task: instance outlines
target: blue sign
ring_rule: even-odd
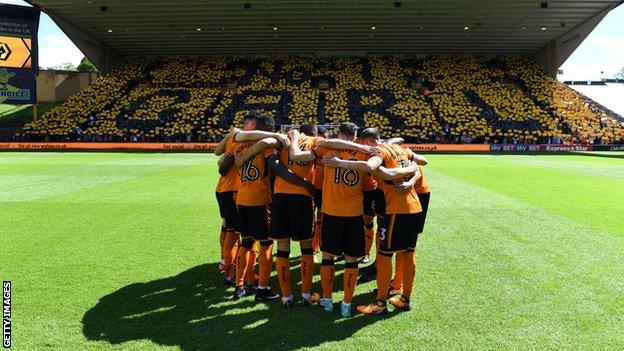
[[[0,6],[0,104],[35,104],[37,100],[36,87],[36,81],[38,62],[38,31],[40,12],[39,8],[1,4]]]
[[[36,70],[14,69],[0,68],[0,103],[7,104],[32,104],[36,103]]]

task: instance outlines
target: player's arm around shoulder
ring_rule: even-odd
[[[410,156],[409,157],[412,161],[421,166],[424,166],[428,164],[428,162],[427,158],[422,155],[414,153],[412,150],[406,147],[405,148],[406,152],[408,152]]]
[[[221,176],[226,176],[232,166],[234,166],[234,161],[235,159],[233,155],[228,153],[223,153],[219,158],[217,162],[218,166],[218,171]]]
[[[315,142],[317,147],[322,147],[327,149],[340,150],[348,150],[360,152],[364,154],[374,154],[374,148],[370,146],[350,141],[343,140],[333,138],[335,139],[320,139]]]
[[[228,143],[232,143],[230,142],[234,140],[234,137],[240,130],[236,128],[233,128],[217,145],[214,151],[214,152],[216,156],[220,156],[224,153],[226,152],[227,147]]]
[[[256,141],[267,138],[274,138],[276,139],[285,146],[290,144],[290,141],[286,135],[278,133],[256,130],[250,131],[241,131],[235,134],[234,141],[239,142],[252,141]]]
[[[371,174],[381,179],[391,181],[399,179],[403,179],[407,177],[411,177],[410,178],[418,173],[418,164],[413,161],[406,167],[396,168],[388,168],[382,165]],[[411,150],[407,149],[405,150],[410,153],[407,158],[411,158]]]
[[[414,152],[412,160],[417,164],[421,166],[425,166],[428,165],[428,161],[427,158],[422,155],[416,154]]]
[[[393,180],[400,179],[408,177],[412,177],[414,174],[418,173],[418,165],[413,161],[408,167],[400,168],[388,168],[381,166],[372,173],[379,178],[385,180]]]
[[[296,185],[304,187],[310,194],[310,195],[314,195],[315,188],[314,188],[313,184],[307,181],[296,174],[286,167],[280,160],[278,154],[274,154],[268,157],[268,162],[271,169],[278,177],[282,178],[288,182]]]
[[[220,157],[217,162],[219,168],[218,171],[221,176],[226,176],[229,171],[231,167],[235,166],[235,160],[236,150],[238,146],[238,142],[235,142],[234,138],[230,138],[229,142],[227,142],[226,150]]]
[[[419,171],[416,171],[409,180],[405,181],[402,182],[395,185],[395,189],[398,193],[402,195],[407,193],[414,188],[418,180],[422,175]]]
[[[377,155],[372,156],[368,156],[368,160],[344,160],[337,157],[325,157],[322,162],[326,166],[343,168],[356,171],[371,173],[380,167],[383,161],[381,157]]]
[[[400,145],[404,143],[406,141],[402,138],[400,137],[396,137],[388,139],[385,142],[389,144],[396,144]]]
[[[317,157],[317,153],[313,150],[301,150],[299,142],[300,142],[300,133],[296,130],[292,130],[287,134],[290,140],[289,151],[289,159],[294,162],[307,162],[315,160]],[[315,143],[315,147],[317,146],[318,140]]]
[[[236,167],[240,168],[247,160],[260,153],[264,151],[268,148],[279,148],[282,144],[275,138],[265,138],[255,142],[251,147],[244,152],[238,155],[235,159],[235,163]]]
[[[256,141],[261,139],[273,137],[277,133],[263,131],[259,130],[250,130],[248,131],[242,131],[238,133],[234,136],[234,141],[239,142],[243,142]]]

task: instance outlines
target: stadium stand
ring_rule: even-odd
[[[486,57],[432,56],[425,58],[380,57],[368,58],[347,57],[327,59],[293,56],[276,56],[263,58],[211,57],[153,58],[137,58],[119,64],[112,73],[103,77],[36,121],[27,124],[14,138],[19,141],[75,141],[190,142],[217,141],[234,125],[240,125],[245,112],[252,109],[263,111],[275,117],[278,125],[308,122],[327,123],[353,122],[362,127],[378,127],[383,137],[402,136],[409,142],[474,143],[582,143],[593,144],[624,143],[624,123],[587,98],[547,75],[538,63],[523,57]]]

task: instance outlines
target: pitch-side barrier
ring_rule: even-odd
[[[190,151],[200,151],[213,152],[217,143],[123,143],[73,142],[0,142],[0,150],[8,151],[31,150],[62,151],[62,150],[91,151],[164,151],[177,151],[181,152]],[[538,145],[516,144],[404,144],[415,151],[426,152],[513,152],[517,153],[530,152],[574,152],[597,151],[624,151],[624,145],[568,145],[546,144]]]

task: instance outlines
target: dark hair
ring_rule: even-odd
[[[302,133],[308,136],[316,136],[318,132],[317,126],[315,124],[311,123],[304,123],[300,125],[299,130]]]
[[[259,114],[259,116],[257,119],[255,127],[256,130],[260,130],[269,132],[273,132],[275,129],[275,122],[274,118],[270,117],[263,114]]]
[[[259,119],[260,115],[260,114],[258,111],[254,110],[249,110],[244,116],[244,121],[248,120],[252,120],[256,121]]]
[[[317,126],[317,135],[325,135],[328,131],[325,127],[321,126]]]
[[[368,138],[372,138],[375,140],[380,140],[380,134],[377,128],[367,128],[363,130],[362,131],[359,136],[360,139]]]
[[[339,128],[339,133],[342,134],[352,137],[356,136],[357,130],[358,128],[354,123],[350,122],[346,122],[342,124],[341,124]]]

